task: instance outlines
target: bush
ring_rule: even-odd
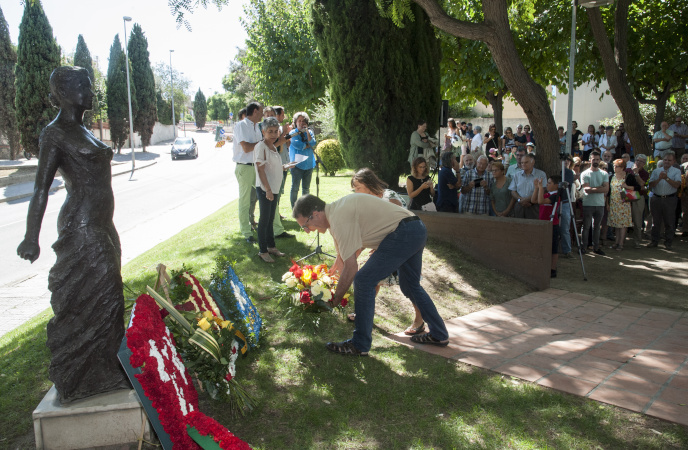
[[[335,172],[344,168],[344,161],[341,152],[341,147],[339,141],[335,139],[328,139],[320,142],[316,147],[315,152],[321,159],[324,165],[323,170],[326,166],[325,172],[331,176],[334,176]]]

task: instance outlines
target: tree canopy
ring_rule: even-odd
[[[336,112],[338,132],[345,161],[350,168],[369,167],[391,186],[397,186],[400,173],[408,172],[409,139],[419,119],[427,120],[429,132],[433,134],[439,125],[440,95],[440,78],[439,74],[440,46],[433,29],[422,11],[415,6],[416,20],[408,24],[403,30],[395,26],[391,20],[381,17],[373,1],[341,0],[316,0],[313,6],[314,33],[330,82],[331,96]]]
[[[244,7],[245,17],[242,23],[248,35],[246,53],[242,60],[249,70],[249,75],[258,95],[258,100],[269,105],[280,104],[290,111],[310,110],[325,93],[328,81],[311,29],[310,1],[292,0],[251,0]]]
[[[163,124],[168,125],[172,125],[171,112],[171,89],[174,93],[175,117],[175,123],[179,122],[183,110],[187,104],[189,97],[188,91],[189,87],[189,80],[181,75],[179,71],[173,68],[170,75],[170,66],[163,62],[157,62],[153,68],[156,88],[159,95],[158,102],[158,121]],[[167,113],[162,114],[160,107],[162,100],[167,105],[163,107]],[[172,75],[173,86],[169,85]]]
[[[199,89],[195,96],[194,105],[194,115],[197,128],[201,129],[205,126],[207,115],[207,107],[206,98],[202,92],[200,88]]]
[[[119,154],[122,147],[129,136],[129,121],[128,98],[126,70],[127,61],[118,36],[116,34],[113,43],[110,49],[110,54],[107,73],[108,75],[106,84],[107,94],[108,119],[109,121],[111,138],[113,145]],[[136,106],[135,86],[131,85],[132,95],[131,99],[132,103],[132,110],[135,110]]]
[[[234,60],[230,62],[229,73],[224,76],[222,81],[223,87],[228,94],[227,103],[230,111],[238,118],[238,112],[250,102],[257,99],[256,89],[250,76],[249,68],[242,62],[246,54],[246,49],[242,48],[237,48],[237,54]]]
[[[130,74],[131,84],[135,85],[135,92],[137,107],[134,111],[134,130],[140,134],[142,143],[143,151],[149,146],[157,116],[157,102],[155,86],[155,80],[149,59],[148,44],[147,40],[139,24],[134,24],[128,44],[128,56],[131,63],[132,72]]]
[[[19,152],[19,136],[17,125],[15,103],[16,90],[15,85],[15,69],[17,61],[17,55],[12,45],[9,33],[8,25],[4,17],[2,9],[0,7],[0,135],[4,135],[7,139],[10,149],[10,159],[14,160]]]
[[[16,97],[15,101],[17,122],[22,144],[25,150],[35,155],[39,153],[39,138],[41,131],[57,114],[57,110],[51,104],[49,98],[50,89],[49,84],[49,79],[53,70],[60,66],[61,50],[53,36],[52,28],[44,12],[40,0],[25,2],[24,11],[21,23],[18,44],[16,72]]]
[[[93,87],[95,87],[95,75],[93,67],[93,62],[88,48],[82,35],[79,33],[76,49],[74,56],[73,65],[84,68],[88,71]],[[94,108],[85,112],[83,120],[85,128],[91,129],[94,116],[97,112],[98,102],[94,100]]]

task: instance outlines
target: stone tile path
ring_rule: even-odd
[[[688,426],[688,312],[659,308],[638,304],[617,302],[604,298],[552,289],[528,295],[491,308],[447,321],[451,344],[444,348],[413,344],[403,333],[387,336],[393,340],[428,352],[567,392]]]

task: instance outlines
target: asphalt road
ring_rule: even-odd
[[[214,147],[214,133],[190,133],[186,134],[195,138],[199,146],[199,159],[171,161],[170,145],[153,146],[147,149],[150,153],[142,157],[158,162],[154,165],[135,171],[132,179],[127,175],[113,177],[112,182],[116,202],[114,220],[121,239],[123,265],[140,254],[214,212],[238,196],[238,188],[234,174],[231,143],[219,149]],[[64,189],[51,194],[44,218],[40,238],[41,255],[33,265],[17,256],[16,249],[24,236],[26,216],[30,198],[0,204],[0,316],[4,318],[0,323],[0,336],[49,307],[49,292],[47,288],[47,275],[55,260],[52,244],[57,239],[56,220],[67,193]],[[129,160],[130,154],[116,155],[119,160]]]

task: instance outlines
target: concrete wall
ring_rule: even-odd
[[[414,211],[425,224],[429,236],[446,242],[489,267],[508,274],[538,289],[545,289],[549,287],[550,279],[552,224],[547,221],[515,219],[447,213],[435,213]]]
[[[593,84],[586,84],[574,89],[574,97],[573,120],[577,121],[579,129],[585,132],[590,123],[597,127],[603,119],[613,117],[617,114],[618,108],[612,96],[606,94],[600,101],[599,96],[609,90],[608,82],[603,81],[598,89],[594,89]],[[551,86],[547,88],[548,94],[555,94],[550,103],[557,126],[563,126],[567,129],[568,94],[553,90]],[[518,124],[527,124],[528,120],[522,108],[511,99],[503,101],[503,119],[504,127],[511,126],[514,130]],[[485,131],[487,124],[494,122],[494,118],[480,118],[479,116],[493,113],[491,106],[477,103],[473,110],[476,117],[469,119],[460,119],[482,126]]]
[[[175,138],[174,131],[174,127],[171,125],[164,125],[157,121],[154,126],[153,133],[151,137],[151,145],[156,145],[162,142],[171,141]],[[102,138],[101,137],[101,131],[97,124],[94,124],[92,130],[93,134],[100,140],[112,147],[112,141],[110,135],[109,123],[103,123]],[[134,146],[140,148],[141,146],[141,139],[139,133],[135,131],[134,136]],[[123,148],[130,148],[129,139],[124,142]]]

